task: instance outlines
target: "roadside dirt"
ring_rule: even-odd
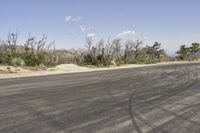
[[[37,67],[39,68],[33,67],[23,67],[5,66],[0,66],[0,78],[9,78],[24,77],[33,76],[48,75],[55,74],[70,73],[87,72],[96,71],[111,70],[120,69],[131,68],[142,67],[160,65],[179,64],[198,63],[200,62],[200,61],[190,61],[192,62],[185,61],[181,61],[179,62],[165,62],[154,64],[134,64],[118,66],[113,66],[100,68],[96,67],[80,66],[73,64],[63,64],[53,67],[47,68],[43,68]]]

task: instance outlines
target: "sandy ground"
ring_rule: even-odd
[[[199,63],[200,63],[200,61],[190,61],[192,62],[186,61],[181,61],[177,62],[176,61],[172,62],[165,62],[154,64],[134,64],[118,66],[102,67],[104,68],[90,67],[80,66],[73,64],[62,64],[55,67],[49,68],[45,69],[47,70],[43,70],[41,69],[37,70],[33,68],[32,69],[19,67],[9,66],[0,66],[0,79],[3,78],[10,78],[25,77],[34,76],[47,75],[56,74],[69,73],[86,72],[96,71],[111,70],[129,68],[142,67],[160,65],[178,64]]]

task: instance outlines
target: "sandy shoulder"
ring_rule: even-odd
[[[130,68],[144,67],[151,66],[165,65],[174,64],[181,64],[196,63],[200,63],[200,61],[194,61],[190,62],[186,61],[180,61],[178,62],[166,62],[154,64],[134,64],[118,66],[114,66],[101,68],[92,67],[94,68],[88,67],[80,66],[73,64],[65,64],[59,65],[55,67],[49,68],[46,69],[48,70],[39,70],[37,71],[28,69],[24,69],[20,67],[6,66],[0,66],[0,79],[5,78],[11,78],[24,77],[37,76],[48,75],[57,74],[72,73],[89,72],[95,71],[112,70]]]

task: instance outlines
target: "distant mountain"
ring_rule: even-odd
[[[77,51],[78,50],[71,48],[73,49],[68,49],[66,50],[73,53]]]
[[[80,48],[76,49],[72,48],[73,49],[68,49],[66,50],[73,53],[79,51],[80,52],[84,52],[85,50],[86,49],[82,49]]]

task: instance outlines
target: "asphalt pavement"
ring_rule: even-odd
[[[150,66],[146,67],[104,71],[81,73],[51,75],[47,76],[29,77],[20,78],[0,79],[0,133],[200,133],[200,64],[197,63],[193,64],[189,64]]]

